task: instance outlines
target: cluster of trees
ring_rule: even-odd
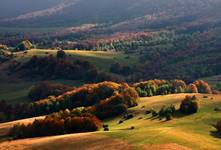
[[[11,120],[24,118],[36,116],[45,115],[67,109],[71,109],[79,107],[84,107],[90,111],[93,114],[102,119],[107,118],[118,115],[126,111],[128,107],[132,107],[137,105],[137,100],[139,97],[135,89],[130,87],[126,84],[120,84],[113,82],[101,82],[103,83],[85,85],[79,88],[73,89],[63,94],[56,97],[54,96],[50,96],[45,99],[30,103],[26,104],[16,105],[7,104],[5,101],[0,104],[1,108],[5,108],[1,110],[2,114],[1,113],[0,118],[2,115],[2,122]]]
[[[122,75],[126,76],[131,74],[133,71],[134,70],[130,67],[125,65],[123,65],[119,63],[115,63],[113,64],[112,64],[110,68],[110,72]]]
[[[179,107],[179,109],[176,109],[175,105],[165,106],[162,107],[158,112],[153,109],[152,108],[149,112],[148,110],[147,112],[152,114],[152,117],[157,118],[161,119],[159,120],[166,119],[166,121],[168,121],[172,119],[174,117],[179,113],[186,115],[191,115],[189,114],[197,113],[199,109],[199,104],[198,100],[196,96],[187,95],[182,101]]]
[[[26,125],[24,124],[18,124],[11,128],[11,129],[8,134],[10,136],[17,139],[18,138],[27,138],[34,137],[47,136],[65,134],[71,133],[90,132],[99,130],[101,127],[101,121],[95,116],[85,111],[77,110],[78,109],[74,110],[71,111],[67,109],[66,110],[47,116],[43,119],[36,120],[32,123]]]
[[[38,100],[47,98],[49,96],[58,96],[68,91],[74,89],[68,86],[64,86],[66,85],[56,83],[52,83],[45,81],[43,82],[41,82],[34,85],[30,88],[28,95],[29,99],[33,100],[31,101],[36,101]]]
[[[121,104],[126,106],[127,107],[125,108],[134,106],[137,104],[136,101],[138,99],[138,95],[137,92],[126,84],[119,84],[112,82],[102,82],[102,83],[86,85],[68,92],[64,94],[57,97],[49,97],[46,99],[42,100],[32,103],[31,108],[32,106],[31,110],[34,110],[33,114],[37,115],[41,115],[59,111],[59,110],[63,110],[67,108],[72,109],[78,107],[86,107],[93,106],[90,108],[96,108],[91,111],[92,113],[101,114],[103,110],[106,111],[118,111],[117,108],[121,109],[118,104]],[[103,109],[104,108],[112,108],[112,104],[108,105],[108,104],[113,102],[117,102],[117,101],[120,103],[113,103],[115,109]],[[112,115],[106,114],[99,118],[107,118],[114,115]],[[115,115],[119,114],[120,113],[116,113]],[[102,115],[97,115],[98,117]]]
[[[88,62],[89,61],[77,60],[71,63],[70,61],[65,59],[61,59],[51,56],[45,57],[41,57],[33,56],[28,62],[20,63],[13,63],[9,68],[10,72],[14,74],[15,72],[24,78],[31,78],[31,79],[35,78],[43,80],[46,79],[63,79],[82,80],[92,82],[99,82],[107,80],[110,81],[114,81],[119,80],[114,76],[99,70],[93,65]],[[59,56],[57,57],[61,57],[62,54],[58,54]]]
[[[149,96],[160,95],[164,95],[174,93],[183,93],[186,88],[186,83],[184,81],[180,80],[171,80],[173,81],[165,80],[158,80],[154,79],[156,80],[150,80],[143,82],[135,83],[134,86],[137,91],[141,97]]]
[[[199,108],[199,103],[197,98],[195,97],[197,96],[191,96],[187,95],[183,101],[181,102],[180,109],[179,109],[181,113],[186,114],[192,114],[197,112]]]
[[[188,85],[182,80],[148,80],[148,81],[136,83],[134,85],[135,88],[139,94],[139,96],[144,97],[148,96],[161,95],[171,94],[178,93],[206,93],[210,94],[213,92],[210,86],[207,82],[200,80],[198,80]]]
[[[174,116],[177,111],[174,105],[170,105],[169,107],[167,106],[163,106],[160,110],[159,112],[158,112],[153,109],[152,109],[149,111],[147,112],[152,114],[152,117],[157,118],[159,118],[161,120],[165,118],[167,122],[168,121],[171,120]]]
[[[125,113],[127,113],[127,109],[131,107],[137,106],[137,100],[139,97],[139,96],[135,89],[132,88],[127,85],[123,85],[125,86],[121,91],[115,92],[113,96],[111,96],[111,97],[99,102],[98,104],[88,107],[88,111],[89,111],[97,116],[98,118],[103,119],[104,119],[117,116],[118,115]]]
[[[212,94],[213,93],[212,89],[208,83],[202,80],[198,80],[194,82],[193,85],[195,85],[197,89],[198,93],[205,93]]]

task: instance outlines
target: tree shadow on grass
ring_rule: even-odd
[[[216,138],[217,138],[221,139],[221,133],[217,131],[210,131],[210,135]]]
[[[151,116],[145,119],[146,120],[154,120],[159,119],[158,116]]]
[[[210,135],[216,138],[217,138],[221,139],[221,132],[220,132],[217,130],[212,130],[214,131],[210,131]],[[216,129],[216,125],[212,124],[211,125]]]

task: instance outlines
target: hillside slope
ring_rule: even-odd
[[[132,119],[126,121],[121,124],[117,124],[122,117],[118,117],[104,122],[110,126],[110,132],[99,131],[91,133],[81,134],[75,134],[59,136],[38,138],[21,140],[11,141],[9,146],[9,142],[0,143],[0,146],[6,149],[12,149],[17,146],[20,149],[53,149],[59,147],[66,149],[70,149],[76,147],[79,149],[84,149],[84,146],[91,147],[91,149],[101,149],[107,146],[111,149],[121,148],[130,149],[134,148],[141,149],[161,149],[163,148],[171,150],[204,149],[209,149],[218,150],[221,145],[220,136],[212,125],[218,120],[220,119],[220,112],[215,112],[213,108],[221,106],[221,95],[206,95],[207,99],[204,94],[197,94],[197,96],[200,100],[200,111],[193,115],[176,118],[167,122],[160,120],[151,118],[151,115],[146,115],[145,111],[151,108],[158,110],[164,105],[175,104],[177,108],[181,101],[185,96],[187,94],[174,94],[176,95],[159,96],[147,98],[141,98],[138,106],[129,110],[129,111],[135,115]],[[131,126],[135,126],[135,129],[131,130]],[[81,144],[86,142],[86,144]]]
[[[14,26],[27,27],[26,23],[29,22],[33,27],[64,26],[74,26],[82,24],[93,23],[102,23],[100,24],[116,23],[140,17],[147,16],[151,16],[145,20],[147,22],[155,20],[157,25],[159,19],[164,19],[167,23],[171,18],[175,21],[183,22],[187,22],[212,15],[216,18],[216,13],[221,3],[217,0],[212,0],[208,1],[204,0],[194,0],[196,1],[188,0],[184,1],[178,0],[158,0],[154,1],[148,0],[139,0],[135,1],[131,0],[124,0],[120,1],[116,0],[92,0],[94,1],[86,0],[58,0],[54,2],[48,0],[47,2],[40,1],[39,3],[29,2],[25,1],[16,5],[18,10],[14,10],[12,5],[14,1],[10,3],[4,3],[3,7],[6,6],[11,10],[13,15],[10,15],[10,13],[0,9],[5,15],[1,17],[5,18],[0,22],[0,26]],[[39,6],[38,9],[33,9],[33,5]],[[26,11],[21,11],[23,7]],[[30,24],[27,26],[30,27]]]

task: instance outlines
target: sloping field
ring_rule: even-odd
[[[96,66],[101,69],[108,71],[111,65],[112,64],[117,62],[120,63],[127,65],[131,65],[133,66],[137,64],[138,62],[138,56],[136,55],[131,55],[129,59],[127,55],[119,52],[115,52],[109,51],[110,52],[103,51],[99,51],[79,50],[64,50],[67,56],[67,59],[74,60],[78,59],[88,61]],[[16,60],[20,61],[24,61],[31,58],[31,57],[35,55],[39,57],[43,57],[51,55],[53,55],[55,56],[57,52],[57,50],[45,49],[31,49],[33,50],[28,50],[27,53],[21,52],[19,52],[15,53],[16,59]]]
[[[221,112],[214,111],[215,107],[221,108],[221,95],[205,95],[197,94],[197,96],[200,100],[200,111],[194,115],[184,116],[180,116],[170,121],[167,121],[151,118],[151,115],[146,115],[145,111],[151,108],[158,110],[164,105],[175,104],[178,108],[181,100],[185,97],[186,94],[174,94],[176,95],[158,96],[147,98],[141,98],[138,106],[129,110],[134,114],[134,118],[123,122],[122,124],[119,124],[120,117],[105,121],[105,124],[109,124],[110,131],[106,132],[102,131],[90,133],[76,134],[58,136],[38,138],[19,140],[7,142],[7,141],[0,144],[0,149],[46,149],[51,150],[56,148],[69,149],[89,149],[87,148],[96,149],[149,149],[166,149],[170,150],[181,149],[199,149],[219,150],[221,146],[221,135],[217,133],[215,128],[212,125],[216,123],[221,117]],[[5,131],[12,123],[0,124],[0,129],[4,128]],[[27,122],[33,121],[33,119],[25,119],[18,122]],[[130,129],[132,125],[136,129]]]

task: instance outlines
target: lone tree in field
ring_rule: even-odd
[[[197,112],[199,108],[199,103],[196,97],[197,96],[191,96],[187,95],[183,101],[181,103],[180,108],[180,112],[184,114],[192,114]]]
[[[62,50],[58,50],[57,53],[56,57],[59,58],[64,59],[66,57],[66,53]]]

